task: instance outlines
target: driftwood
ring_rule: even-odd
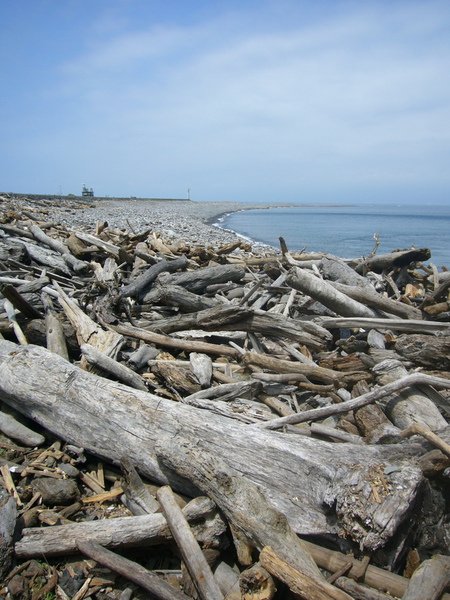
[[[156,575],[148,571],[140,565],[108,550],[99,545],[92,542],[83,541],[78,543],[78,549],[85,554],[99,563],[118,573],[137,584],[144,589],[149,592],[152,596],[161,600],[186,600],[190,598],[180,591],[172,587]]]
[[[450,335],[431,336],[427,335],[416,335],[402,335],[397,338],[395,345],[395,350],[405,358],[425,367],[433,369],[450,369]]]
[[[157,454],[163,462],[206,492],[218,505],[227,518],[233,531],[243,536],[260,550],[270,544],[288,565],[296,569],[312,583],[328,592],[329,596],[322,596],[332,598],[330,586],[326,583],[316,565],[281,513],[272,508],[257,486],[247,481],[225,463],[203,453],[202,450],[192,444],[185,444],[180,448],[179,442],[165,441],[157,446]],[[262,519],[265,525],[262,529],[259,524]],[[245,506],[246,512],[242,511]]]
[[[439,600],[450,582],[450,556],[436,555],[429,560],[424,561],[412,575],[406,591],[401,600],[422,600],[426,598],[428,600]]]
[[[125,452],[140,472],[158,482],[192,493],[192,488],[172,472],[163,469],[151,456],[162,435],[173,435],[180,441],[201,440],[205,454],[212,451],[240,473],[262,487],[271,503],[285,515],[295,531],[309,534],[344,533],[366,548],[376,548],[390,537],[402,520],[420,485],[421,475],[418,467],[408,464],[388,475],[389,487],[378,503],[373,500],[370,482],[372,470],[397,459],[397,448],[345,444],[335,445],[302,437],[302,443],[276,433],[254,430],[250,439],[239,424],[210,413],[206,421],[203,411],[156,396],[113,383],[81,370],[41,348],[32,346],[20,347],[5,341],[0,343],[0,391],[7,402],[63,438],[85,448],[96,455],[118,463]],[[336,519],[334,524],[324,513],[324,504],[334,508]],[[354,506],[355,484],[360,498],[358,506]],[[36,384],[30,388],[25,382],[31,377]],[[307,476],[312,469],[316,472],[313,481]],[[359,514],[357,527],[354,520],[355,511]]]
[[[376,313],[372,310],[359,302],[354,300],[345,294],[337,290],[332,284],[313,275],[304,269],[294,267],[289,273],[286,279],[286,283],[295,289],[300,291],[312,297],[334,312],[339,315],[350,317],[375,317]]]
[[[163,260],[150,267],[141,275],[128,285],[121,289],[120,293],[121,297],[143,298],[151,285],[156,279],[160,273],[167,272],[173,272],[177,270],[186,268],[188,262],[187,257],[183,256],[172,261]]]
[[[67,264],[71,268],[76,272],[85,271],[88,267],[88,263],[80,260],[73,256],[68,247],[63,243],[46,235],[38,225],[30,223],[28,227],[34,238],[60,254],[62,258]]]
[[[413,424],[420,424],[428,426],[431,430],[436,431],[446,427],[447,423],[434,402],[420,389],[414,385],[410,385],[407,389],[400,390],[394,395],[390,397],[385,396],[386,406],[386,414],[397,427],[403,429]],[[395,360],[385,360],[374,367],[378,382],[383,385],[403,380],[408,377],[406,370],[400,362]],[[444,389],[448,386],[442,385]]]
[[[344,328],[348,328],[381,329],[379,330],[387,329],[395,331],[402,331],[412,333],[427,333],[444,332],[448,333],[450,330],[450,323],[443,322],[396,319],[370,318],[361,318],[357,317],[351,318],[343,318],[321,317],[316,320],[323,327],[329,329]]]
[[[15,543],[15,554],[21,558],[29,558],[43,555],[58,556],[75,553],[77,548],[77,541],[92,541],[112,549],[122,549],[157,545],[173,538],[163,515],[159,513],[145,515],[66,524],[47,528],[28,528],[23,530],[22,538]],[[203,519],[214,514],[214,504],[206,498],[199,497],[192,500],[184,507],[183,512],[188,521],[195,521],[199,522],[195,529],[197,536],[201,537],[203,531],[209,526],[202,523]]]
[[[355,269],[358,273],[363,273],[369,271],[374,271],[378,273],[391,270],[396,267],[398,268],[407,266],[413,263],[425,261],[431,257],[430,249],[424,248],[422,249],[417,249],[393,252],[388,254],[373,256],[362,261]]]
[[[198,592],[200,597],[204,600],[223,600],[224,597],[202,552],[189,525],[175,499],[172,491],[169,486],[164,486],[158,490],[157,497],[160,503],[170,529],[180,551],[181,555]]]

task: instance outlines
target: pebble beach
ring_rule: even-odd
[[[221,215],[242,210],[262,207],[243,203],[221,201],[201,202],[186,200],[98,199],[85,199],[65,197],[61,198],[50,198],[4,194],[0,194],[0,209],[5,210],[13,210],[19,203],[22,208],[28,204],[32,210],[41,210],[45,219],[69,227],[94,228],[97,221],[107,222],[110,227],[131,229],[136,232],[149,228],[169,238],[182,240],[189,243],[201,245],[215,245],[231,243],[239,239],[236,234],[213,225]]]

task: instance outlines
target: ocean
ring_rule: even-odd
[[[431,262],[439,268],[446,266],[450,267],[450,206],[406,206],[384,205],[362,205],[300,206],[245,210],[225,215],[218,220],[216,225],[225,229],[231,230],[253,241],[279,248],[279,236],[284,237],[290,251],[297,251],[303,249],[308,252],[322,251],[345,258],[354,258],[368,255],[374,248],[374,234],[378,234],[381,243],[376,254],[386,253],[398,249],[421,248],[425,247],[431,250]]]

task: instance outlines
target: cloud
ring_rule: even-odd
[[[253,198],[272,195],[280,188],[293,199],[305,190],[317,195],[374,185],[423,186],[433,181],[450,187],[450,177],[443,158],[450,148],[450,86],[448,82],[450,43],[444,34],[450,20],[450,10],[446,4],[429,2],[424,6],[408,2],[359,5],[326,14],[305,17],[300,8],[273,22],[261,15],[252,27],[250,12],[237,12],[191,24],[133,26],[109,28],[78,55],[61,65],[57,96],[66,107],[65,133],[74,139],[72,152],[109,190],[112,184],[137,194],[157,188],[160,193],[193,184],[204,198],[213,193],[244,200],[253,189]]]

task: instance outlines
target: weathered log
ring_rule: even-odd
[[[35,432],[15,419],[13,416],[4,411],[0,411],[0,430],[8,437],[21,443],[22,445],[30,447],[39,446],[45,442],[45,437],[39,433]]]
[[[206,388],[210,386],[212,377],[212,370],[213,372],[212,362],[211,358],[205,354],[191,352],[189,358],[191,367],[194,375],[199,382],[202,388]]]
[[[382,330],[387,329],[395,331],[402,331],[410,333],[421,333],[450,332],[450,323],[443,322],[397,319],[369,318],[345,318],[320,317],[315,320],[325,329],[348,328],[358,328],[371,329],[373,328]]]
[[[183,256],[171,261],[163,260],[151,266],[131,283],[121,289],[120,294],[122,298],[129,297],[140,299],[144,298],[149,288],[156,279],[160,273],[167,272],[173,273],[175,271],[186,268],[188,262],[187,257]]]
[[[418,249],[399,251],[381,255],[377,255],[363,260],[356,266],[355,270],[359,273],[364,273],[369,271],[373,271],[379,273],[397,268],[409,266],[411,263],[422,262],[430,259],[431,253],[429,249],[425,248],[421,249]]]
[[[450,582],[450,556],[436,555],[430,559],[424,561],[412,575],[406,591],[401,600],[435,600],[439,600]]]
[[[84,343],[88,343],[95,347],[109,356],[115,358],[123,342],[123,337],[114,331],[101,329],[103,328],[93,321],[57,284],[54,284],[59,294],[58,299],[66,315],[76,332],[78,342],[80,346]]]
[[[180,350],[197,352],[215,355],[237,357],[239,354],[237,350],[228,346],[204,342],[184,340],[175,338],[132,326],[120,324],[111,327],[114,331],[133,338],[138,339],[167,348],[172,348]]]
[[[95,455],[117,463],[125,453],[141,473],[156,481],[190,493],[194,492],[186,481],[162,468],[152,456],[156,444],[164,434],[180,441],[201,440],[203,448],[226,460],[232,468],[262,487],[273,506],[285,514],[295,531],[308,534],[339,533],[348,536],[364,547],[376,548],[389,539],[403,518],[415,496],[421,481],[421,472],[415,465],[407,463],[385,476],[389,482],[389,490],[377,503],[373,497],[371,484],[372,471],[398,460],[397,447],[370,447],[348,444],[334,444],[306,438],[299,445],[298,438],[256,429],[248,436],[242,426],[234,421],[208,413],[208,420],[203,411],[97,377],[70,364],[66,361],[42,348],[31,346],[23,347],[4,341],[0,343],[0,392],[4,400],[60,437],[84,448]],[[332,520],[323,512],[325,503],[336,515]],[[354,501],[355,492],[360,498],[357,506]],[[312,470],[316,473],[313,479],[308,476]],[[27,385],[31,378],[33,386]]]
[[[42,313],[29,303],[23,296],[20,291],[10,284],[0,284],[0,294],[1,294],[12,303],[15,308],[19,311],[26,317],[33,319],[38,318],[43,318]]]
[[[245,275],[245,269],[237,265],[218,265],[216,266],[206,267],[184,273],[174,274],[169,278],[164,279],[165,283],[181,286],[192,292],[198,293],[202,293],[207,286],[218,283],[225,283],[231,281],[241,281]]]
[[[155,574],[147,570],[139,564],[112,552],[93,542],[84,541],[78,543],[78,549],[84,554],[110,569],[117,572],[124,577],[135,583],[147,591],[154,597],[160,600],[189,600],[188,596],[171,586]]]
[[[413,306],[402,303],[380,295],[372,288],[346,285],[339,282],[332,282],[333,287],[355,300],[374,309],[380,310],[387,313],[408,319],[421,319],[422,312]]]
[[[22,536],[15,544],[15,554],[22,559],[44,555],[49,556],[60,556],[76,552],[77,546],[77,541],[93,541],[109,548],[120,549],[157,545],[173,539],[164,516],[160,513],[137,516],[79,522],[45,528],[27,528],[23,530]],[[199,536],[205,527],[200,521],[214,512],[214,504],[208,499],[204,497],[197,497],[189,502],[183,509],[183,513],[189,521],[199,521],[196,532]]]
[[[450,369],[450,335],[431,336],[427,335],[413,335],[402,335],[398,337],[395,343],[395,350],[405,358],[428,368],[446,370]]]
[[[189,525],[175,499],[172,491],[169,486],[163,486],[158,490],[157,495],[158,500],[161,506],[167,522],[192,580],[200,596],[204,600],[223,600],[224,597],[202,552]]]
[[[323,582],[313,578],[289,564],[284,558],[279,556],[270,546],[265,546],[260,554],[260,562],[265,568],[277,578],[284,582],[297,597],[306,600],[352,600],[348,594],[334,587],[324,580]]]
[[[127,457],[123,457],[121,461],[121,466],[123,473],[124,482],[122,486],[124,490],[125,496],[128,502],[128,506],[132,505],[131,512],[136,515],[149,514],[155,513],[159,509],[159,505],[155,498],[150,493],[132,463]]]
[[[42,301],[44,306],[45,312],[46,338],[46,345],[47,349],[58,354],[67,360],[69,358],[67,346],[62,324],[55,314],[51,300],[47,293],[43,292],[42,295]]]
[[[191,443],[181,443],[165,438],[156,447],[157,455],[163,463],[186,479],[193,482],[198,488],[203,490],[218,506],[225,515],[232,529],[241,534],[259,550],[270,543],[287,562],[314,580],[323,580],[320,572],[283,515],[269,504],[258,486],[242,477],[224,461],[207,454],[200,448]]]
[[[59,273],[62,273],[67,276],[71,277],[71,272],[60,255],[52,250],[43,248],[42,246],[20,240],[20,242],[25,248],[27,253],[32,260],[41,265],[47,266]]]
[[[13,557],[13,538],[16,525],[17,513],[17,506],[13,497],[9,495],[7,491],[0,487],[0,575],[1,581],[6,576],[10,569]]]
[[[252,365],[272,370],[281,373],[292,373],[304,375],[314,381],[318,381],[326,384],[338,382],[343,375],[337,371],[315,365],[306,364],[295,361],[284,360],[261,354],[254,352],[247,352],[244,356],[243,360],[245,364]]]
[[[328,308],[339,315],[349,317],[375,317],[376,313],[373,310],[358,302],[334,288],[332,284],[313,275],[304,269],[300,269],[297,267],[290,270],[286,279],[286,283],[295,289],[300,291],[319,301]]]
[[[151,290],[145,294],[143,301],[147,304],[162,304],[179,308],[183,312],[195,312],[212,307],[217,305],[217,300],[196,294],[187,290],[181,286],[165,284],[164,279],[160,276],[153,286]]]
[[[73,256],[70,250],[63,242],[54,239],[46,235],[38,225],[31,223],[27,226],[35,239],[40,242],[59,253],[68,266],[69,266],[76,272],[84,271],[89,267],[88,263],[80,260]]]
[[[400,390],[391,397],[386,398],[387,403],[386,408],[386,413],[390,420],[400,429],[404,429],[410,425],[418,423],[427,426],[433,431],[437,431],[446,427],[447,423],[434,402],[422,391],[414,385],[410,385],[407,389]],[[385,360],[375,366],[373,370],[377,377],[377,381],[383,385],[401,380],[405,380],[408,376],[407,372],[403,365],[397,360]]]
[[[86,243],[94,246],[101,249],[110,254],[116,258],[119,258],[121,248],[96,236],[84,232],[76,231],[75,234],[76,238]]]
[[[241,594],[239,594],[239,600],[271,600],[275,596],[276,590],[275,582],[269,572],[261,566],[262,565],[258,562],[241,573],[239,579],[239,586]]]
[[[97,367],[103,371],[111,375],[120,381],[136,389],[146,391],[147,388],[143,380],[139,375],[129,368],[106,355],[89,344],[81,344],[81,352],[88,362],[90,364]]]

